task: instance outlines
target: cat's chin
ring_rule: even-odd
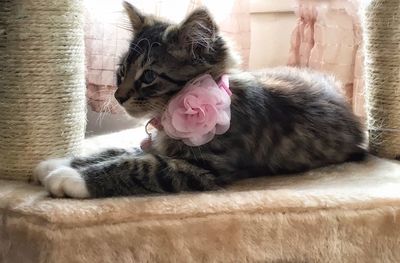
[[[158,113],[150,112],[144,112],[139,110],[129,109],[125,109],[125,112],[131,117],[138,119],[150,119],[158,115]]]

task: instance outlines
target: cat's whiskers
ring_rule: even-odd
[[[99,116],[98,116],[96,121],[99,126],[101,126],[103,121],[105,117],[109,115],[109,112],[105,111],[103,111],[103,107],[101,107],[99,114]]]
[[[139,40],[135,45],[139,47],[139,45],[142,41],[146,41],[148,45],[147,51],[148,49],[149,51],[150,46],[150,42],[149,39],[145,38],[143,38]],[[139,55],[143,54],[144,50],[142,52],[137,55]],[[141,49],[142,51],[142,48]]]
[[[132,25],[129,20],[124,19],[124,20],[121,21],[121,23],[118,23],[117,26],[118,27],[122,29],[126,30],[133,33],[133,30]]]
[[[135,44],[136,43],[132,43],[132,46],[130,46],[130,50],[132,50],[136,52],[139,57],[144,51],[139,45],[140,41],[139,42]],[[137,50],[138,47],[140,50]]]
[[[153,41],[149,47],[147,56],[147,60],[146,63],[149,63],[150,61],[150,56],[151,50],[154,44],[155,46],[155,44],[159,46],[162,44],[159,42],[155,41],[154,43]]]
[[[115,100],[113,96],[108,96],[103,105],[103,110],[106,112],[112,113],[112,109],[113,105],[115,102]]]
[[[108,107],[109,103],[109,102],[112,98],[110,95],[107,100],[101,105],[100,109],[99,114],[96,120],[97,123],[100,127],[102,124],[102,122],[107,115],[109,115],[110,112],[111,114],[111,109],[110,111]]]

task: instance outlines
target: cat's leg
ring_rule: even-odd
[[[134,148],[130,150],[124,149],[119,149],[115,148],[117,149],[110,149],[97,153],[94,154],[87,157],[76,157],[71,160],[70,166],[73,168],[77,169],[82,168],[98,163],[106,161],[108,161],[114,158],[118,158],[124,155],[130,155],[137,156],[143,154],[142,150],[138,148]]]
[[[64,167],[80,168],[91,165],[97,163],[105,161],[121,156],[125,154],[135,154],[139,155],[142,151],[139,149],[128,150],[124,149],[108,149],[101,152],[93,154],[89,156],[85,157],[70,157],[50,159],[41,162],[37,165],[33,171],[32,182],[39,182],[50,173],[57,169]]]
[[[199,191],[210,190],[218,188],[216,175],[207,170],[203,169],[184,160],[177,159],[151,154],[144,154],[136,157],[128,156],[123,156],[85,167],[74,169],[70,167],[66,167],[58,169],[52,172],[47,176],[41,178],[41,182],[52,195],[60,197],[66,196],[76,198],[103,197],[116,196],[137,195],[157,193],[176,193],[182,191]]]

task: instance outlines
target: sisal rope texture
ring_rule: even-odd
[[[33,167],[40,161],[50,157],[58,157],[78,153],[84,138],[85,123],[84,50],[83,25],[83,8],[81,0],[37,0],[33,1],[25,0],[2,0],[0,6],[0,162],[0,178],[13,179],[29,179]]]
[[[370,0],[364,8],[363,17],[365,45],[365,63],[367,119],[369,132],[370,150],[375,154],[382,157],[400,159],[400,0]]]

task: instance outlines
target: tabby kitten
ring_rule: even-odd
[[[35,178],[42,183],[51,194],[58,197],[65,196],[79,198],[139,195],[155,193],[177,193],[183,191],[203,191],[215,189],[239,179],[283,173],[294,173],[326,165],[362,159],[366,154],[363,129],[338,90],[338,86],[332,78],[311,71],[288,68],[282,68],[260,73],[237,72],[234,57],[218,30],[217,26],[206,9],[197,9],[178,25],[165,22],[150,16],[146,16],[126,2],[125,6],[135,35],[117,73],[118,89],[114,96],[131,116],[152,118],[161,114],[172,97],[180,91],[187,82],[207,72],[217,81],[222,74],[228,74],[231,95],[231,121],[229,130],[224,134],[215,136],[213,140],[201,146],[189,146],[181,141],[167,136],[163,130],[159,131],[146,151],[136,149],[128,150],[112,149],[87,158],[69,158],[44,161],[35,169]]]

